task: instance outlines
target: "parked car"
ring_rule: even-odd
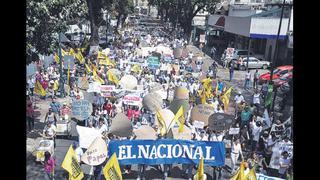
[[[268,69],[266,68],[270,67],[270,62],[266,61],[262,61],[255,57],[249,57],[248,67],[248,69],[254,69],[252,68],[258,69],[262,68],[264,69]],[[247,65],[247,59],[248,59],[247,57],[243,57],[241,62],[238,58],[238,60],[233,60],[234,67],[240,70],[245,70]]]
[[[273,75],[272,80],[277,79],[288,73],[293,71],[293,66],[291,65],[284,65],[286,66],[280,66],[278,67],[273,71]],[[261,74],[259,77],[259,84],[263,84],[265,82],[270,80],[270,72],[266,72],[268,73]]]
[[[223,54],[221,61],[222,59],[223,63],[228,63],[228,64],[232,61],[238,60],[240,56],[246,56],[248,55],[248,51],[246,50],[235,50],[232,57],[226,57],[226,53],[225,55],[226,51],[224,54],[224,56]],[[252,52],[250,52],[250,56],[254,56],[254,53]]]
[[[274,84],[274,86],[279,87],[286,83],[287,83],[291,80],[292,80],[293,75],[292,72],[289,72],[285,74],[281,77],[277,79],[275,79],[273,80]]]

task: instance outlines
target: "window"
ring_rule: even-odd
[[[288,73],[288,70],[284,70],[280,72],[280,76],[281,75]]]

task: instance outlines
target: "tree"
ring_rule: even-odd
[[[34,53],[46,55],[55,52],[58,46],[58,33],[65,33],[67,30],[69,22],[78,21],[83,18],[87,17],[87,8],[86,4],[81,0],[27,0],[26,17],[26,41],[27,63],[36,59]]]
[[[114,10],[116,11],[116,15],[117,21],[116,29],[117,31],[119,26],[121,22],[122,27],[128,15],[134,12],[134,4],[133,0],[115,0],[114,3]]]
[[[171,1],[167,0],[149,0],[149,4],[153,6],[157,6],[161,19],[166,21],[166,17],[169,17],[169,21],[174,25],[178,22],[184,31],[185,38],[189,40],[190,40],[192,29],[192,21],[193,19],[200,11],[205,10],[211,10],[218,2],[218,0],[210,0],[212,1],[206,0],[175,0]]]

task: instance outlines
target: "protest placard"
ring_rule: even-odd
[[[208,122],[209,128],[216,131],[220,131],[227,130],[232,124],[234,120],[234,117],[231,115],[226,114],[222,113],[216,113],[211,115],[210,116]]]
[[[122,113],[118,113],[112,120],[112,123],[110,129],[110,133],[111,133],[118,136],[123,137],[127,137],[132,135],[133,129],[132,125],[127,116]]]
[[[158,140],[124,140],[118,141],[114,140],[110,141],[108,148],[108,155],[110,156],[114,153],[116,153],[119,161],[119,165],[140,164],[154,165],[159,164],[198,164],[202,155],[204,159],[204,164],[211,166],[223,166],[225,162],[225,150],[223,142],[201,141],[182,140],[164,139],[160,139]]]
[[[127,89],[132,90],[136,88],[138,83],[137,78],[131,75],[126,75],[122,77],[120,81],[120,85],[123,89]]]
[[[140,106],[142,102],[142,100],[138,94],[129,94],[123,97],[123,103],[129,105]]]
[[[78,85],[79,89],[86,90],[89,88],[89,83],[87,77],[80,77],[78,80]]]
[[[195,120],[193,123],[194,127],[196,128],[203,129],[204,127],[205,122],[204,124],[204,122]]]
[[[44,56],[43,63],[44,61],[44,67],[47,68],[48,68],[50,64],[54,61],[53,55],[49,55],[51,56]]]
[[[240,130],[240,128],[230,128],[229,131],[229,135],[232,135],[239,134]]]
[[[101,137],[97,137],[91,144],[86,151],[81,157],[81,160],[85,163],[92,166],[100,165],[101,164],[106,160],[107,156],[107,147],[106,143]]]
[[[90,82],[87,90],[87,92],[92,92],[101,93],[101,89],[100,86],[101,86],[99,82],[92,82],[91,84]]]
[[[160,62],[159,58],[155,56],[150,56],[152,57],[149,57],[147,61],[148,63],[148,67],[151,69],[156,69],[160,67]]]
[[[293,143],[277,142],[272,149],[273,152],[272,155],[269,166],[274,169],[279,169],[280,167],[279,158],[280,160],[281,156],[282,152],[287,151],[289,155],[288,158],[289,159],[291,159],[293,156]]]
[[[79,135],[79,146],[82,148],[88,148],[97,137],[102,137],[102,136],[99,130],[92,128],[85,127],[77,125],[76,128],[77,132]]]
[[[102,85],[100,86],[100,90],[101,94],[99,94],[103,97],[111,97],[112,95],[112,93],[110,92],[115,91],[115,86],[113,85]]]
[[[210,105],[204,104],[200,104],[196,106],[191,110],[191,120],[194,121],[200,121],[204,123],[204,126],[208,125],[208,122],[209,116],[213,114],[214,113],[213,109]]]
[[[72,116],[77,119],[82,121],[83,120],[87,119],[91,114],[92,112],[92,105],[89,101],[85,100],[74,100],[72,103]]]

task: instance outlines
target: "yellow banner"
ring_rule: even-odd
[[[68,152],[67,152],[65,157],[62,163],[61,167],[66,170],[69,174],[69,179],[72,180],[80,180],[84,177],[84,173],[82,171],[77,159],[74,151],[72,147],[72,145],[70,145]]]
[[[106,179],[109,180],[122,180],[122,175],[118,160],[117,159],[116,154],[114,153],[109,160],[103,169],[103,173]]]

